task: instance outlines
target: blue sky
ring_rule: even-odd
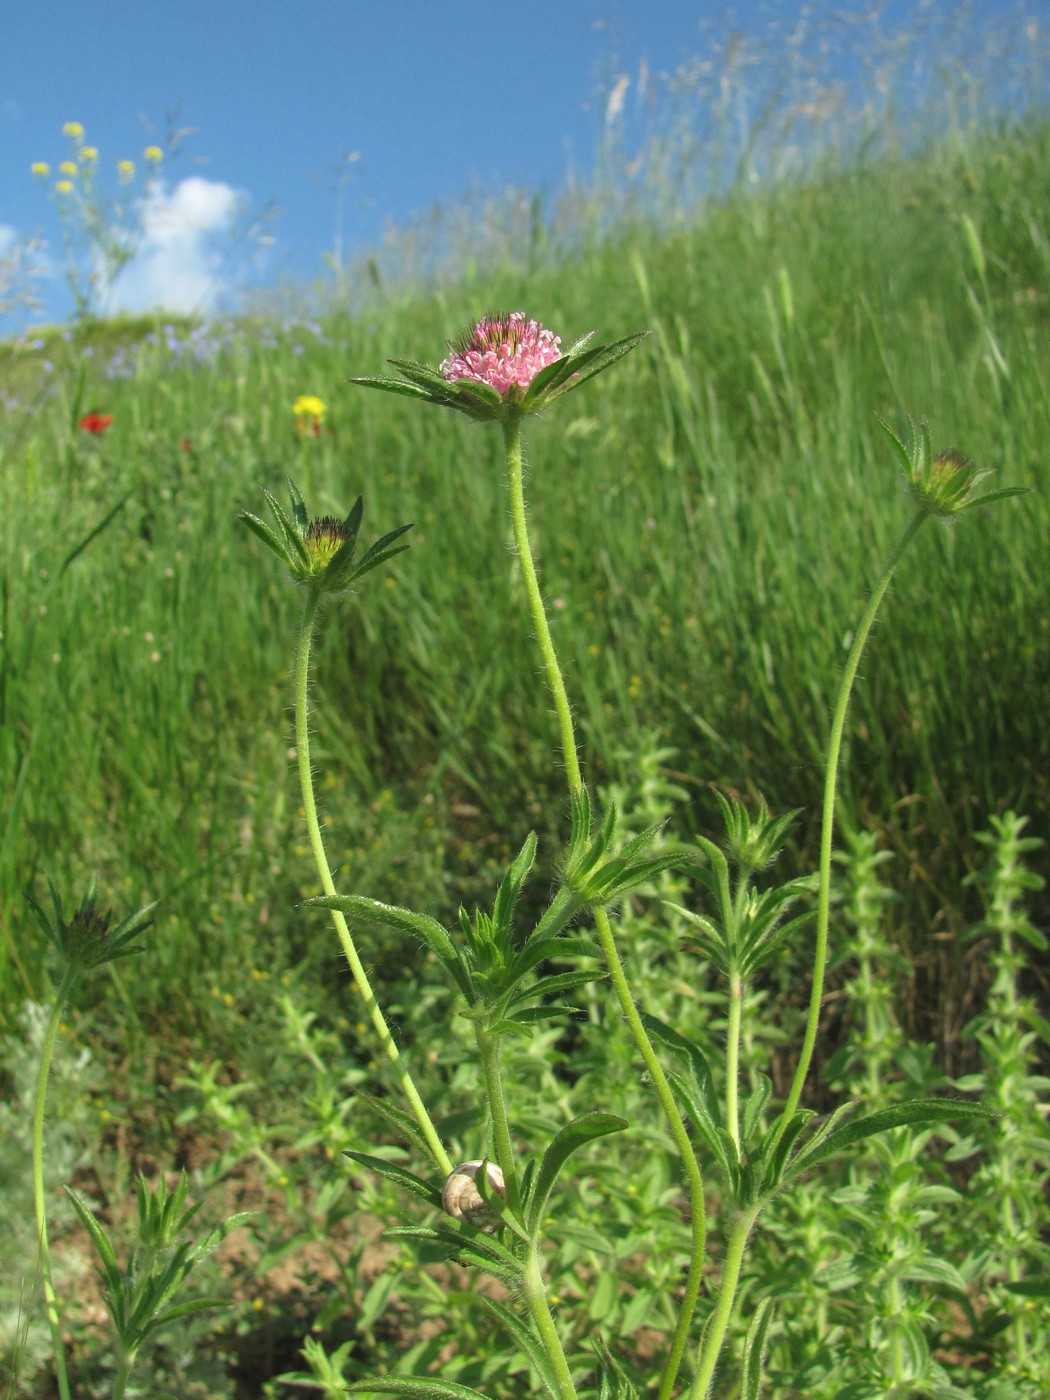
[[[570,171],[586,175],[602,137],[606,96],[624,78],[624,123],[680,68],[709,52],[712,36],[725,37],[735,25],[729,7],[700,0],[536,0],[524,5],[425,3],[421,0],[144,0],[48,0],[6,0],[0,46],[0,253],[32,235],[43,238],[41,297],[50,316],[68,314],[60,231],[51,196],[59,161],[74,154],[61,129],[70,120],[83,124],[86,143],[99,148],[99,185],[114,194],[116,159],[135,160],[139,175],[127,189],[127,218],[139,222],[140,255],[119,280],[113,299],[132,308],[164,293],[179,309],[206,306],[244,277],[303,280],[318,274],[338,238],[350,255],[378,244],[388,220],[401,225],[438,202],[454,202],[471,187],[494,191],[510,184],[555,193]],[[840,75],[854,81],[866,48],[856,43],[872,10],[883,34],[960,13],[958,0],[889,0],[881,5],[844,0],[824,12],[853,12],[853,54],[841,58]],[[796,0],[773,0],[763,6],[740,5],[738,27],[766,37],[773,58],[805,7]],[[162,165],[149,202],[142,204],[143,148],[164,142],[171,128],[191,128],[176,156]],[[228,242],[270,210],[259,231],[272,240],[250,268],[246,256],[215,262],[215,239]],[[1046,7],[1040,0],[986,0],[975,7],[974,33],[993,16],[1005,17],[1014,30]],[[51,179],[31,178],[33,161],[49,162]],[[809,41],[819,47],[823,34],[812,26]],[[639,83],[648,67],[648,93]]]

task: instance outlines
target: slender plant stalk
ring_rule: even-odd
[[[337,894],[326,853],[316,808],[310,752],[308,696],[310,651],[320,594],[310,588],[302,619],[296,655],[295,684],[296,701],[295,712],[296,746],[304,812],[312,852],[324,892],[331,897]],[[403,1064],[396,1044],[371,987],[345,918],[341,911],[332,909],[332,920],[358,990],[377,1035],[397,1077],[401,1090],[411,1107],[436,1165],[447,1176],[452,1170],[452,1164],[408,1070]]]
[[[476,1022],[475,1037],[480,1057],[492,1122],[493,1147],[496,1160],[503,1174],[508,1208],[516,1215],[521,1215],[521,1195],[510,1134],[506,1103],[499,1066],[499,1037]]]
[[[133,1353],[129,1356],[125,1355],[121,1356],[116,1376],[113,1385],[112,1400],[122,1400],[126,1393],[128,1383],[135,1359],[135,1354]]]
[[[864,612],[850,650],[832,718],[826,766],[820,856],[817,928],[812,989],[802,1049],[786,1102],[776,1127],[773,1144],[778,1143],[797,1109],[814,1050],[819,1021],[827,956],[833,833],[839,759],[850,698],[860,659],[880,604],[903,553],[929,512],[920,508],[910,522],[894,548]],[[738,1217],[730,1232],[715,1312],[702,1347],[697,1373],[688,1400],[706,1400],[734,1303],[747,1236],[761,1209],[761,1204]],[[735,1141],[738,1130],[734,1116],[729,1115],[729,1106],[736,1103],[735,1083],[727,1083],[727,1116]],[[735,989],[731,978],[730,1014],[732,1018]]]
[[[475,1035],[481,1060],[491,1114],[495,1155],[504,1175],[507,1206],[520,1218],[522,1211],[521,1192],[516,1170],[498,1058],[500,1037],[476,1024]],[[539,1254],[539,1227],[529,1239],[522,1277],[522,1286],[537,1334],[553,1370],[563,1400],[574,1400],[576,1391],[560,1337],[550,1312]]]
[[[738,1152],[740,1148],[738,1086],[741,1024],[744,989],[740,975],[734,964],[730,969],[726,1041],[726,1120],[729,1133]]]
[[[827,957],[830,904],[831,870],[838,769],[844,730],[852,689],[864,648],[880,604],[902,555],[929,513],[925,508],[919,508],[891,553],[882,575],[873,591],[856,632],[839,689],[831,724],[826,762],[819,869],[818,911],[812,987],[803,1041],[796,1070],[775,1132],[774,1145],[780,1141],[797,1109],[813,1055],[818,1030]]]
[[[552,1364],[562,1400],[576,1400],[577,1393],[557,1329],[554,1323],[546,1296],[539,1255],[539,1239],[534,1237],[529,1241],[522,1281],[526,1301],[535,1326],[548,1357]]]
[[[706,1214],[702,1173],[672,1091],[636,1007],[605,909],[594,910],[595,926],[611,982],[624,1017],[653,1082],[660,1103],[680,1155],[687,1180],[691,1214],[692,1245],[690,1263],[677,1324],[658,1393],[658,1400],[669,1400],[686,1345],[700,1285],[706,1249]],[[571,794],[581,793],[583,788],[570,705],[546,617],[529,541],[523,485],[523,465],[519,422],[510,419],[504,426],[514,536],[527,594],[530,611],[558,719],[563,757]]]
[[[504,424],[504,436],[511,493],[511,506],[514,537],[527,594],[531,616],[555,706],[566,773],[570,790],[574,794],[583,791],[583,781],[577,752],[570,704],[550,632],[540,590],[528,535],[523,483],[523,461],[519,420],[512,419]]]
[[[52,1339],[56,1378],[61,1400],[70,1400],[69,1382],[65,1364],[57,1297],[53,1286],[47,1228],[46,1203],[43,1163],[43,1133],[47,1083],[61,1016],[78,974],[75,967],[69,965],[60,985],[46,1028],[37,1083],[32,1146],[32,1172],[40,1263],[47,1316]]]
[[[747,1240],[761,1209],[759,1204],[735,1217],[728,1236],[720,1290],[716,1307],[706,1334],[693,1384],[689,1392],[688,1400],[705,1400],[709,1393],[715,1369],[732,1313]]]

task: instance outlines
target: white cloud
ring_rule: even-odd
[[[156,309],[185,313],[206,313],[214,308],[228,290],[228,269],[223,254],[223,243],[228,249],[242,201],[240,194],[227,184],[194,176],[183,180],[170,191],[159,181],[140,202],[137,241],[132,259],[125,266],[104,301],[107,309],[132,312]]]
[[[0,255],[12,248],[17,240],[17,232],[12,226],[0,224]]]

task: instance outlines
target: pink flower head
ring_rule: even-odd
[[[561,358],[560,338],[521,311],[492,315],[482,318],[456,343],[449,343],[452,354],[441,363],[440,372],[447,381],[471,379],[490,386],[503,396],[514,386],[525,391],[540,371]]]

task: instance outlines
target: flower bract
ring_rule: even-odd
[[[978,466],[958,449],[952,448],[934,454],[929,429],[925,421],[917,425],[911,421],[911,447],[905,445],[881,418],[875,415],[878,423],[889,439],[908,480],[909,488],[917,504],[926,514],[950,518],[966,510],[998,500],[1026,493],[1026,488],[1008,487],[978,495],[978,488],[992,473],[990,468]]]
[[[579,387],[632,350],[647,333],[637,333],[607,345],[592,345],[593,332],[578,340],[566,353],[561,353],[559,337],[523,312],[489,314],[474,323],[458,340],[449,344],[450,353],[436,370],[415,362],[396,359],[389,361],[402,378],[354,377],[348,381],[460,411],[475,420],[508,423],[541,411],[555,399]]]
[[[285,564],[294,579],[321,593],[332,593],[345,590],[359,578],[409,546],[395,543],[412,525],[401,526],[377,540],[355,564],[355,555],[363,511],[363,500],[358,497],[344,521],[328,515],[310,521],[303,498],[297,486],[289,479],[290,510],[286,512],[268,491],[263,491],[276,523],[276,530],[250,512],[242,511],[240,518]]]

